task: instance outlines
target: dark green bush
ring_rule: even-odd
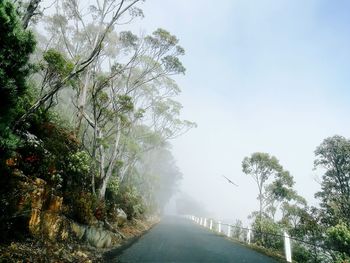
[[[73,192],[70,196],[70,200],[67,200],[70,208],[69,212],[73,218],[74,219],[78,222],[84,224],[93,224],[97,220],[95,216],[96,208],[98,207],[99,203],[97,197],[92,194],[88,192],[84,192],[76,193]]]
[[[335,250],[345,253],[349,258],[350,256],[350,227],[345,224],[344,222],[340,222],[340,223],[327,229],[326,233],[327,235],[327,245]]]
[[[305,263],[314,261],[314,259],[312,251],[310,251],[310,247],[306,247],[305,245],[295,242],[294,244],[293,242],[292,256],[293,260],[294,260],[297,262],[305,262]]]
[[[281,236],[283,233],[281,226],[273,221],[272,219],[265,217],[263,217],[261,221],[257,216],[252,226],[254,231],[255,239],[254,241],[258,244],[263,246],[267,248],[271,248],[277,250],[282,250],[283,248],[283,237]]]
[[[116,196],[115,201],[116,205],[120,208],[124,210],[127,215],[128,220],[142,216],[145,212],[145,207],[143,203],[142,197],[139,195],[134,187],[126,186],[122,186],[124,187],[121,187]]]
[[[21,22],[11,1],[5,0],[0,1],[0,30],[1,34],[0,41],[0,153],[2,157],[7,156],[17,147],[19,141],[12,131],[12,124],[18,113],[17,107],[19,98],[25,93],[28,87],[26,83],[26,79],[30,72],[30,66],[29,62],[30,54],[34,51],[35,45],[35,41],[32,33],[23,29]]]

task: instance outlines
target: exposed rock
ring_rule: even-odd
[[[29,229],[33,236],[39,236],[40,234],[41,212],[43,205],[45,201],[45,194],[46,196],[45,189],[46,183],[43,179],[36,178],[34,185],[35,188],[31,195],[31,204],[32,208],[31,215],[29,223]]]
[[[124,233],[123,235],[118,229],[118,226],[116,226],[112,224],[110,224],[106,219],[104,222],[104,228],[105,228],[110,231],[117,234],[123,239],[125,239]]]
[[[84,242],[86,242],[90,245],[97,248],[106,248],[118,243],[121,239],[120,235],[104,229],[102,228],[103,222],[100,222],[99,227],[79,225],[78,223],[72,221],[57,213],[51,212],[42,212],[39,216],[39,222],[42,222],[36,227],[36,231],[42,235],[40,236],[53,241],[61,240],[64,241],[70,238],[75,238]]]
[[[46,182],[38,177],[35,181],[35,188],[31,195],[31,203],[32,207],[31,211],[31,215],[29,223],[29,230],[34,237],[44,238],[53,241],[64,241],[73,238],[86,242],[92,246],[98,248],[104,248],[112,246],[121,240],[121,236],[117,231],[113,231],[113,229],[106,230],[104,222],[96,220],[96,223],[92,226],[84,226],[70,220],[63,216],[61,212],[62,210],[63,198],[55,195],[48,196],[46,189]],[[118,224],[124,224],[126,220],[126,215],[124,211],[119,208],[116,212],[118,220]],[[44,210],[44,204],[48,209]]]
[[[99,248],[103,248],[110,247],[112,244],[112,235],[115,235],[109,231],[107,231],[93,227],[88,227],[85,232],[85,238],[88,243],[92,246]]]
[[[108,230],[103,229],[102,226],[103,222],[100,222],[100,227],[88,226],[86,226],[80,225],[72,221],[71,226],[72,231],[78,239],[86,242],[90,245],[97,248],[106,248],[111,246],[119,242],[121,239],[120,235]]]
[[[127,215],[122,209],[118,208],[117,210],[116,208],[116,220],[119,227],[124,225],[127,220]]]

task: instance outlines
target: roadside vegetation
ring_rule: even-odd
[[[127,29],[129,24],[143,16],[140,0],[115,2],[110,0],[92,1],[60,0],[48,3],[39,0],[17,1],[5,0],[0,2],[0,155],[1,186],[0,193],[0,229],[2,246],[8,246],[15,241],[48,242],[52,244],[70,242],[87,243],[98,248],[109,247],[127,237],[132,228],[124,229],[131,224],[136,228],[148,220],[160,215],[164,206],[176,190],[178,182],[182,176],[174,160],[169,141],[195,127],[194,123],[180,119],[182,105],[175,99],[181,91],[172,77],[186,72],[180,60],[184,50],[175,36],[163,29],[158,29],[149,35],[137,35]],[[11,249],[1,250],[0,261],[10,260],[15,247],[22,247],[13,243]],[[74,260],[83,260],[78,255]],[[16,259],[21,260],[20,252]]]
[[[56,260],[83,262],[98,261],[96,249],[107,248],[120,243],[124,239],[140,234],[154,223],[177,188],[177,184],[182,176],[175,162],[170,141],[195,127],[195,123],[181,119],[182,105],[176,100],[181,90],[173,78],[186,72],[180,58],[186,53],[176,37],[162,27],[149,34],[137,34],[131,30],[133,21],[143,18],[142,0],[93,0],[89,1],[67,0],[46,1],[42,0],[1,0],[0,5],[0,254],[0,262],[24,261],[37,262],[44,256]],[[243,172],[254,180],[258,194],[258,210],[251,213],[254,245],[279,252],[283,250],[283,231],[289,232],[293,243],[293,259],[298,262],[350,262],[350,140],[341,136],[333,136],[324,140],[315,150],[315,169],[322,171],[321,190],[315,194],[321,205],[313,208],[294,188],[294,178],[280,163],[278,159],[268,153],[256,152],[245,158],[242,163]],[[183,213],[205,214],[201,207],[187,196],[178,199],[178,208]],[[232,234],[238,239],[247,234],[238,220]],[[82,248],[85,243],[89,248]]]
[[[297,193],[293,187],[295,183],[293,177],[279,162],[277,158],[267,153],[254,153],[243,160],[242,165],[243,172],[249,176],[255,181],[258,191],[259,210],[251,213],[250,217],[253,221],[252,227],[253,231],[253,237],[252,241],[255,246],[262,247],[273,253],[281,253],[284,247],[283,232],[286,231],[292,237],[292,258],[297,262],[350,262],[350,140],[340,136],[333,136],[324,140],[315,151],[315,168],[323,172],[320,191],[314,195],[320,202],[320,207],[310,207],[304,198]],[[242,231],[238,225],[236,231]],[[238,239],[241,234],[235,235]]]

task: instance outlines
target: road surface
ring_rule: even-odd
[[[213,262],[218,263],[222,262],[245,263],[277,263],[273,259],[240,245],[227,240],[223,237],[217,235],[187,219],[175,217],[163,218],[161,222],[129,247],[122,251],[115,253],[114,258],[107,261],[110,262],[122,263],[143,262],[157,262],[161,263],[180,262],[190,263],[191,262]]]

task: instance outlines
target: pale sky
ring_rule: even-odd
[[[240,219],[245,221],[250,212],[258,208],[257,188],[253,180],[241,172],[241,163],[244,157],[256,151],[267,152],[277,157],[281,163],[294,176],[297,191],[312,204],[317,204],[313,197],[319,186],[315,179],[321,173],[313,171],[314,151],[324,138],[338,134],[347,137],[350,131],[349,115],[350,111],[350,97],[348,85],[350,78],[350,1],[300,0],[216,0],[148,0],[142,6],[146,17],[137,25],[148,34],[160,26],[177,36],[186,52],[183,62],[187,69],[186,76],[176,78],[183,91],[179,99],[184,106],[183,117],[197,123],[199,127],[173,142],[174,154],[184,175],[180,188],[202,203],[218,218]],[[222,178],[222,173],[240,185],[237,189]]]

